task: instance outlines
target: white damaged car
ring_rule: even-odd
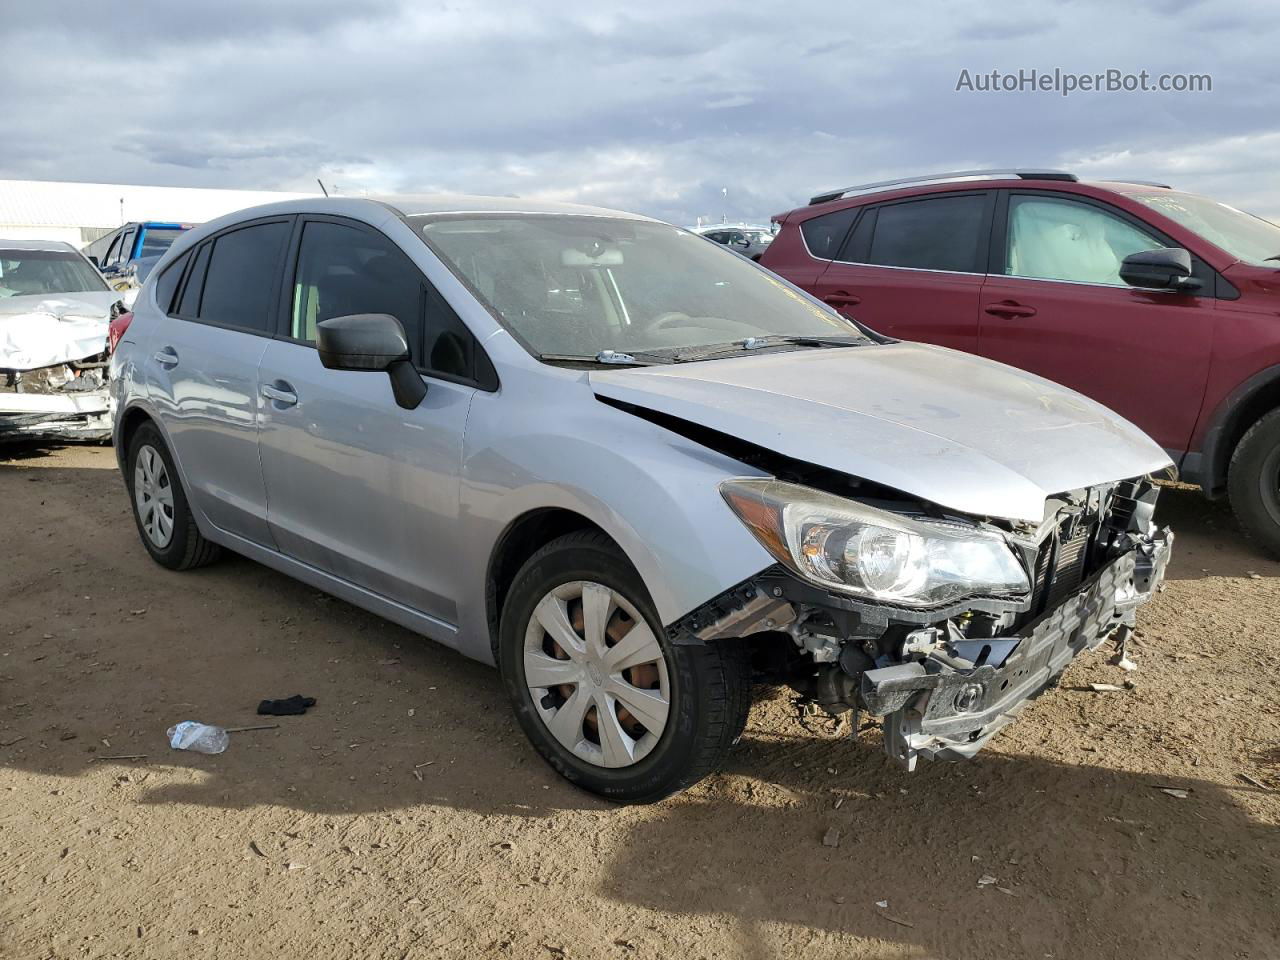
[[[91,263],[69,244],[57,241],[0,241],[0,442],[25,438],[109,440],[111,428],[107,380],[107,335],[113,307],[120,299],[120,293],[112,290]]]

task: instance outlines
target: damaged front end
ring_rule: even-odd
[[[0,442],[29,439],[108,441],[111,435],[107,342],[108,324],[113,310],[88,301],[48,299],[16,308],[11,301],[34,298],[15,298],[3,305],[14,312],[0,314]]]
[[[104,353],[82,359],[30,370],[0,369],[0,442],[36,438],[63,440],[103,441],[111,438],[111,421],[107,383],[107,357]]]
[[[831,713],[862,710],[882,719],[886,752],[910,771],[919,759],[972,757],[1031,700],[1055,684],[1074,657],[1132,629],[1136,608],[1151,597],[1164,575],[1174,535],[1152,522],[1158,487],[1146,477],[1090,487],[1049,498],[1040,525],[950,516],[927,504],[894,503],[837,512],[832,497],[817,492],[798,515],[787,515],[794,503],[761,481],[731,482],[748,489],[725,498],[780,564],[709,602],[671,627],[673,642],[692,643],[767,635],[772,642],[758,645],[773,656],[768,672],[785,679],[807,699]],[[868,515],[869,534],[847,518]]]

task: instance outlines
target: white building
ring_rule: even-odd
[[[301,193],[26,180],[0,180],[0,239],[31,239],[60,240],[81,247],[126,222],[147,220],[198,223],[253,205],[314,195]]]

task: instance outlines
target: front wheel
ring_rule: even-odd
[[[1232,507],[1242,526],[1274,556],[1280,557],[1280,410],[1276,410],[1259,419],[1242,437],[1233,454],[1228,475],[1229,496]]]
[[[694,646],[670,644],[641,579],[618,548],[602,534],[584,531],[563,536],[537,551],[519,571],[508,594],[500,624],[499,667],[520,724],[542,757],[567,780],[608,799],[624,803],[652,803],[695,783],[717,768],[743,730],[749,705],[749,670],[744,648],[736,644]]]

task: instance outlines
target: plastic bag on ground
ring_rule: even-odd
[[[219,754],[225,750],[229,742],[229,735],[223,728],[203,724],[193,721],[184,721],[168,729],[167,733],[172,749],[187,750],[207,754]]]

